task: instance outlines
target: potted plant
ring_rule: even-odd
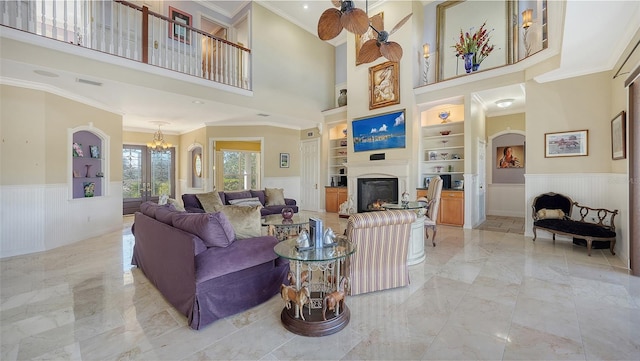
[[[460,31],[460,36],[458,42],[452,46],[454,49],[457,57],[462,57],[465,61],[465,69],[467,73],[477,70],[481,62],[494,50],[495,46],[490,44],[491,37],[490,34],[494,29],[486,30],[486,20],[477,31],[473,32],[471,27],[470,32],[463,33],[462,28]]]

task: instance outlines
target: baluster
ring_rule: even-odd
[[[20,1],[16,1],[17,8],[16,17],[16,28],[19,29],[23,30],[22,27],[22,16],[21,12],[22,8],[22,4]]]
[[[63,18],[63,38],[64,42],[68,42],[68,25],[67,6],[67,0],[63,0],[63,13],[64,11]],[[75,39],[73,42],[75,43]]]
[[[131,32],[130,15],[129,13],[131,8],[129,7],[125,7],[124,12],[125,10],[126,28],[126,33],[124,37],[122,39],[126,42],[125,45],[125,53],[126,58],[131,58],[131,45],[130,47],[131,41],[130,36]]]
[[[114,30],[116,22],[116,18],[115,13],[119,10],[116,10],[120,8],[120,5],[114,2],[111,2],[111,21],[109,33],[110,40],[109,41],[109,48],[108,52],[111,54],[115,54],[116,48],[115,44],[116,40],[115,33],[114,35]],[[107,35],[106,31],[105,33],[105,37]]]
[[[41,3],[41,34],[39,35],[43,35],[46,36],[46,29],[45,4],[45,0],[42,0]]]
[[[52,6],[52,37],[53,39],[57,39],[57,3],[58,2],[55,1],[51,2]]]
[[[8,25],[9,23],[9,19],[8,6],[7,2],[3,2],[5,1],[1,2],[0,3],[2,7],[2,24]]]
[[[101,25],[101,29],[100,33],[101,37],[100,47],[101,51],[106,52],[107,47],[106,44],[107,39],[106,38],[106,27],[105,29],[106,21],[106,13],[107,11],[106,6],[106,2],[102,2],[102,7],[101,22],[100,27]]]

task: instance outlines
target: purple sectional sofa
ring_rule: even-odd
[[[266,205],[265,190],[245,190],[243,191],[226,192],[222,191],[218,192],[222,201],[226,205],[231,205],[230,201],[234,200],[252,198],[258,198],[263,207],[260,211],[262,216],[281,213],[283,208],[288,207],[292,208],[295,213],[298,213],[299,209],[295,200],[290,198],[284,198],[285,205]],[[195,194],[183,194],[182,198],[186,212],[203,213],[204,211],[203,207]]]
[[[187,317],[190,328],[199,329],[217,320],[243,311],[266,301],[278,293],[281,284],[286,282],[290,262],[277,256],[272,249],[279,242],[273,236],[264,236],[240,240],[236,239],[231,225],[221,213],[194,214],[176,211],[172,206],[159,206],[154,203],[148,202],[141,205],[141,212],[136,212],[133,230],[135,241],[132,264],[136,265],[174,307]]]

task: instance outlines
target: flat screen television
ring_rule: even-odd
[[[394,148],[406,148],[406,142],[405,115],[405,110],[381,114],[355,119],[352,122],[352,132],[354,148],[354,152],[370,151]]]

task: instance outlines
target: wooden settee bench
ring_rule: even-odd
[[[556,193],[545,193],[535,198],[532,205],[533,211],[533,230],[534,236],[533,241],[535,241],[537,236],[536,231],[539,229],[547,231],[553,234],[553,240],[555,244],[556,234],[571,236],[575,239],[584,239],[586,243],[588,255],[591,256],[591,250],[593,241],[609,241],[611,254],[615,255],[614,248],[616,241],[616,236],[614,220],[619,210],[610,210],[602,208],[595,208],[579,205],[578,202],[573,202],[569,197]],[[571,213],[574,206],[579,210],[580,219],[571,219]]]

